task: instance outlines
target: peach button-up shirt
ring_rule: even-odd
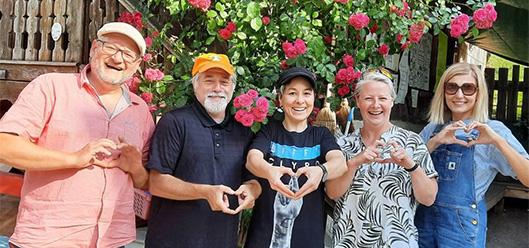
[[[26,171],[21,194],[21,198],[15,231],[9,241],[16,245],[25,248],[38,247],[120,247],[135,240],[135,216],[133,208],[134,192],[132,178],[119,168],[103,168],[96,166],[91,166],[81,169],[66,169],[47,171]],[[89,65],[80,74],[52,73],[40,76],[27,85],[10,110],[0,121],[0,131],[18,134],[45,148],[66,152],[76,152],[88,143],[101,138],[107,138],[117,142],[119,136],[123,137],[127,143],[133,144],[143,152],[145,160],[149,147],[149,140],[154,129],[154,122],[144,101],[123,86],[124,97],[127,103],[119,112],[109,115],[99,100],[95,90],[88,81],[86,75]]]

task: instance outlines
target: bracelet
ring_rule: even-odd
[[[412,172],[416,170],[419,166],[419,164],[415,162],[413,167],[412,167],[408,169],[409,168],[403,168],[408,172]]]

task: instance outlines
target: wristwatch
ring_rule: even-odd
[[[323,173],[321,181],[324,182],[327,180],[328,174],[327,167],[326,169],[325,163],[321,164],[317,163],[317,167],[318,166],[322,169]]]

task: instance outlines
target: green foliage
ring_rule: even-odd
[[[410,41],[410,26],[417,24],[424,26],[424,32],[431,31],[436,35],[446,28],[452,18],[461,13],[462,8],[470,10],[483,6],[484,0],[467,0],[466,4],[453,0],[436,1],[426,0],[410,0],[406,2],[399,0],[351,0],[344,4],[329,0],[316,1],[304,0],[295,1],[279,0],[219,0],[204,11],[193,7],[187,0],[149,0],[149,5],[167,8],[173,17],[172,21],[166,25],[165,29],[176,30],[176,34],[169,38],[173,53],[164,58],[170,61],[175,84],[165,90],[171,90],[172,95],[167,97],[167,105],[179,106],[192,98],[189,80],[193,58],[202,53],[209,52],[227,53],[236,68],[238,83],[237,93],[251,88],[261,90],[265,89],[268,97],[273,98],[273,84],[281,71],[281,63],[291,66],[305,66],[314,71],[317,76],[320,85],[333,84],[332,91],[337,98],[337,89],[342,86],[335,83],[335,78],[338,71],[346,67],[341,60],[347,53],[355,58],[354,68],[361,71],[384,65],[384,55],[377,50],[384,44],[388,46],[390,54],[397,54],[414,45]],[[281,45],[285,42],[292,42],[297,39],[303,40],[307,46],[306,52],[294,58],[286,58]],[[370,19],[368,26],[357,30],[349,24],[349,16],[356,13],[366,13]],[[224,40],[219,34],[219,30],[225,28],[229,22],[235,23],[237,27],[228,40]],[[468,30],[474,35],[478,34],[479,30],[472,28]],[[320,93],[325,94],[326,87],[320,87]],[[263,17],[268,17],[271,22],[265,23]],[[330,98],[329,102],[336,103],[340,101]],[[349,93],[338,97],[352,97]],[[354,89],[354,83],[347,87]]]

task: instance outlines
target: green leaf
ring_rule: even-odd
[[[237,66],[236,68],[237,74],[243,76],[245,73],[245,71],[243,67],[241,66]]]
[[[255,31],[258,31],[262,26],[262,22],[261,18],[257,17],[256,17],[251,20],[250,25]]]
[[[205,43],[208,45],[212,44],[212,42],[217,38],[215,36],[211,36],[208,38],[207,39]]]
[[[224,5],[219,2],[218,1],[215,5],[215,9],[219,11],[224,11],[225,9]]]
[[[475,27],[474,26],[471,30],[473,37],[473,38],[477,38],[479,35],[479,30]]]
[[[239,39],[243,40],[247,39],[247,35],[243,32],[237,32],[236,34]]]
[[[322,21],[318,19],[316,19],[312,21],[312,25],[316,27],[322,27]]]
[[[251,131],[255,133],[256,133],[260,130],[261,126],[261,123],[259,122],[254,122],[251,127]]]
[[[328,71],[335,72],[336,70],[336,66],[333,64],[327,64],[326,67],[330,70]]]
[[[251,18],[257,17],[260,16],[260,7],[257,3],[253,2],[249,2],[251,3],[248,3],[246,11],[248,16]]]
[[[207,13],[207,17],[209,18],[213,18],[217,16],[217,12],[214,10],[209,10]]]
[[[225,19],[229,16],[227,12],[225,11],[220,11],[220,16],[224,19]]]

